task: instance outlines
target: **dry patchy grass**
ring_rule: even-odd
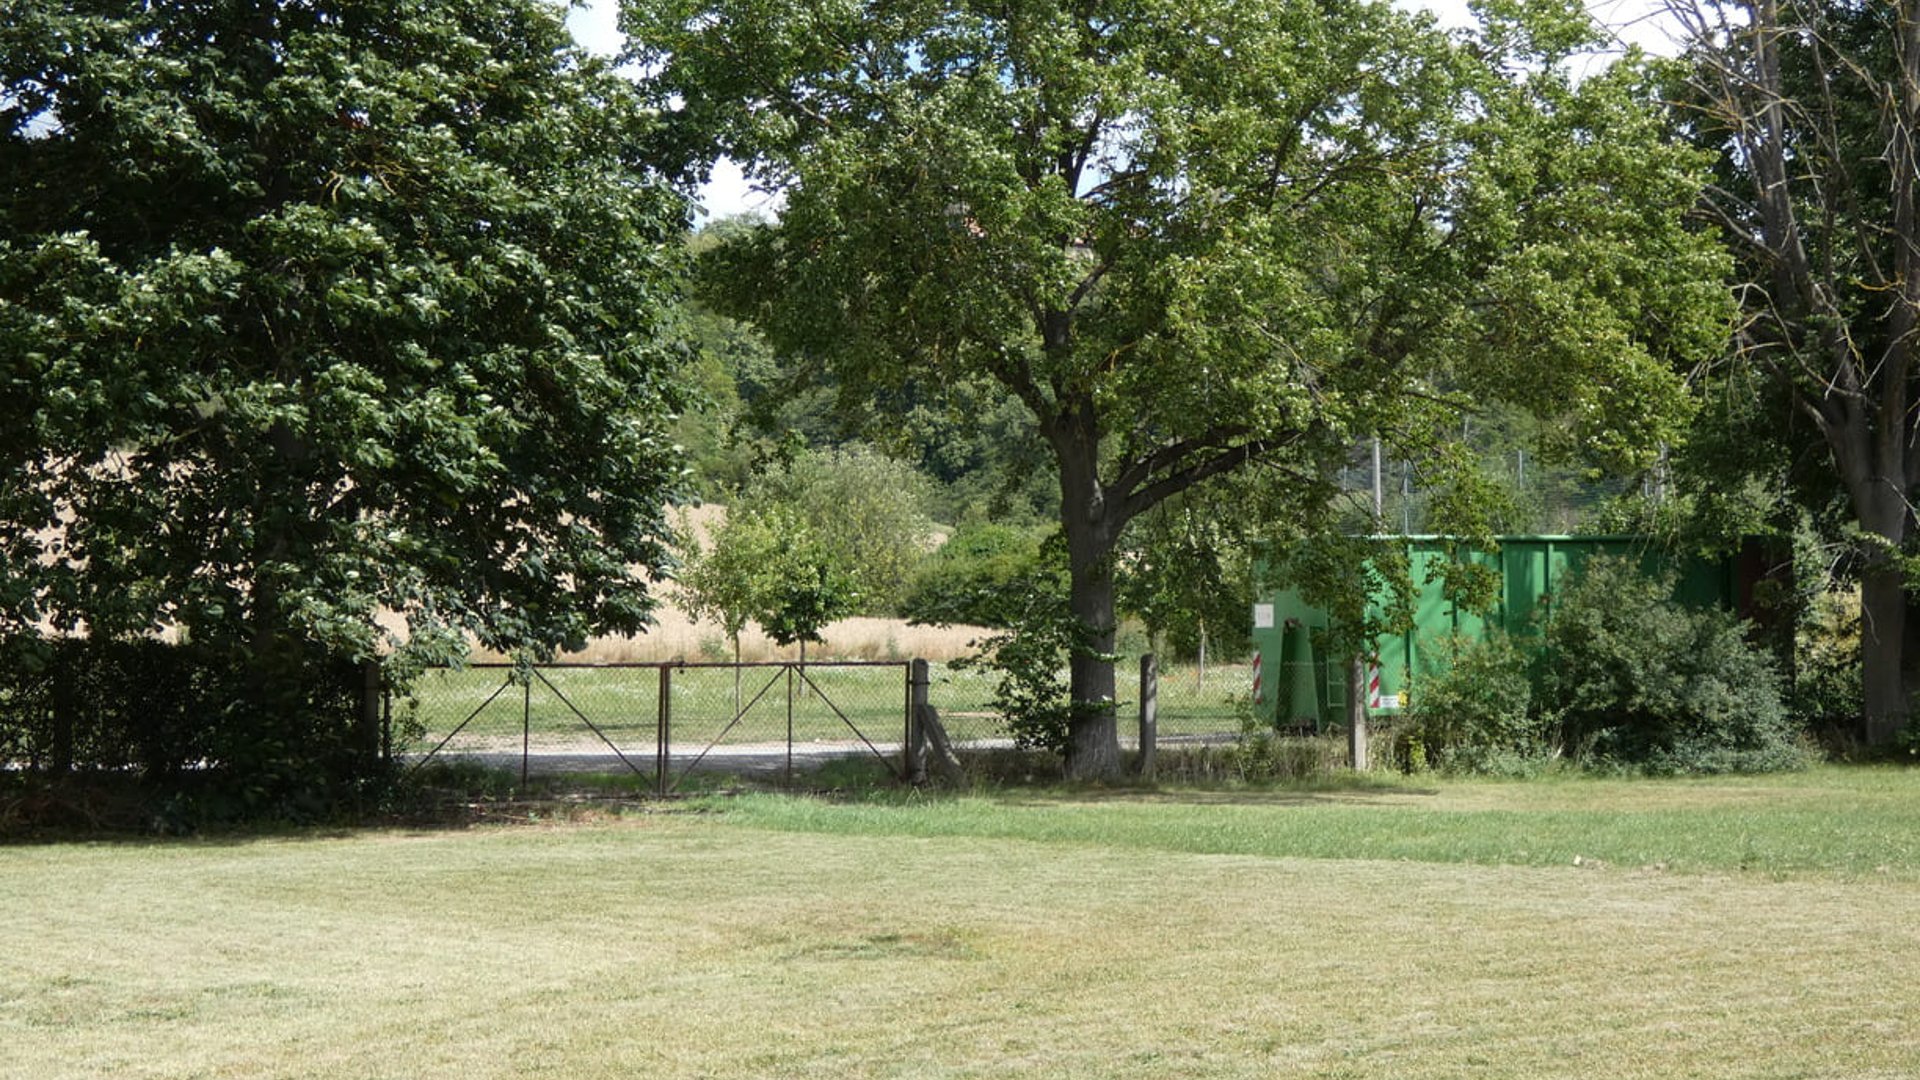
[[[1085,841],[768,831],[709,816],[651,815],[601,825],[273,841],[0,849],[0,1077],[490,1077],[771,1076],[1648,1077],[1911,1076],[1920,1052],[1914,981],[1920,962],[1920,887],[1912,881],[1671,874],[1623,867],[1522,867],[1202,854]]]

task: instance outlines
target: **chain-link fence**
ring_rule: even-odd
[[[1158,733],[1161,743],[1224,741],[1242,733],[1250,707],[1253,671],[1249,664],[1162,664],[1158,669],[1157,690]],[[933,664],[929,697],[956,749],[977,749],[1011,745],[1007,727],[993,698],[998,675],[987,669]],[[1137,738],[1141,688],[1137,661],[1123,661],[1116,666],[1116,708],[1122,745],[1132,749]]]
[[[626,774],[661,793],[684,789],[691,775],[730,775],[779,780],[804,775],[837,758],[878,760],[896,775],[905,775],[911,703],[910,663],[774,663],[744,665],[679,663],[520,666],[496,663],[429,671],[394,709],[395,753],[415,766],[456,760],[530,776],[572,773]],[[1251,669],[1246,665],[1165,665],[1158,672],[1158,738],[1162,744],[1227,741],[1242,732],[1251,696]],[[989,670],[930,664],[928,694],[956,751],[997,749],[1014,745],[994,698],[997,676]],[[1119,727],[1123,746],[1137,746],[1140,683],[1137,668],[1123,664],[1117,674]]]
[[[396,711],[397,752],[418,767],[432,761],[462,761],[518,771],[522,778],[558,773],[629,773],[662,793],[680,789],[690,775],[719,773],[790,778],[838,757],[871,757],[899,775],[908,731],[908,665],[901,663],[773,663],[740,665],[656,663],[589,665],[477,665],[426,672]]]

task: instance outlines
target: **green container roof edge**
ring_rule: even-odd
[[[1583,533],[1579,534],[1498,534],[1493,537],[1495,543],[1537,541],[1609,542],[1647,542],[1652,546],[1664,548],[1669,546],[1652,534],[1612,533]],[[1469,542],[1471,538],[1444,534],[1423,534],[1379,533],[1361,537],[1368,540],[1413,542],[1428,541]],[[1255,547],[1276,547],[1277,541],[1261,540],[1253,542]],[[1742,537],[1743,540],[1771,540],[1770,536]]]

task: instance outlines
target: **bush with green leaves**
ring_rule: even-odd
[[[1658,772],[1735,772],[1779,770],[1803,766],[1806,754],[1783,698],[1781,679],[1771,658],[1745,641],[1741,625],[1725,611],[1688,609],[1672,602],[1672,580],[1648,575],[1632,561],[1596,557],[1552,602],[1544,630],[1544,651],[1533,685],[1538,708],[1558,722],[1562,743],[1591,765],[1615,765]]]
[[[839,447],[805,452],[760,473],[742,492],[741,502],[785,506],[800,518],[859,599],[859,614],[890,615],[897,609],[903,592],[930,548],[935,526],[925,511],[933,495],[931,482],[911,465],[858,442]]]
[[[1420,681],[1412,698],[1406,728],[1400,741],[1409,767],[1429,766],[1452,771],[1505,773],[1523,771],[1553,755],[1551,726],[1535,706],[1529,650],[1503,633],[1495,632],[1483,641],[1456,637],[1443,645],[1443,662],[1437,672]]]
[[[1019,619],[1026,602],[1021,590],[1041,586],[1042,547],[1048,530],[976,521],[959,527],[921,566],[900,606],[911,621],[933,625],[972,625],[1004,628]],[[1064,598],[1065,584],[1056,573],[1043,586]]]
[[[854,614],[860,597],[854,577],[843,559],[794,507],[778,502],[739,505],[714,529],[710,547],[703,547],[690,531],[682,536],[686,568],[680,576],[680,604],[693,617],[718,621],[732,644],[735,662],[740,657],[740,636],[748,623],[757,623],[768,636],[782,645],[801,644],[804,659],[806,642],[819,642],[825,625]]]
[[[1790,696],[1791,708],[1798,720],[1810,733],[1843,747],[1851,741],[1864,710],[1860,647],[1861,625],[1858,595],[1850,590],[1835,590],[1816,595],[1801,613],[1795,631],[1795,672]]]
[[[982,667],[997,674],[992,703],[1018,747],[1065,753],[1073,711],[1066,676],[1075,651],[1092,648],[1079,622],[1072,617],[1061,575],[1044,561],[1028,573],[1007,582],[992,612],[996,632],[973,644],[978,653],[955,663],[956,668]]]

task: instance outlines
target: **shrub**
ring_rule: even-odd
[[[1530,655],[1505,634],[1496,633],[1484,640],[1455,638],[1444,644],[1441,670],[1421,681],[1408,713],[1406,730],[1400,741],[1403,764],[1414,769],[1424,765],[1455,771],[1506,773],[1521,771],[1551,755],[1550,725],[1534,706]]]
[[[1791,708],[1800,726],[1844,747],[1858,732],[1859,718],[1863,715],[1862,682],[1860,663],[1860,605],[1857,591],[1828,591],[1816,596],[1798,621],[1796,632],[1796,677],[1790,695]]]
[[[989,523],[963,525],[922,565],[901,606],[903,614],[915,623],[976,625],[1008,629],[1024,617],[1027,604],[1022,591],[1039,587],[1065,596],[1064,563],[1056,569],[1042,553],[1047,532]]]
[[[1065,599],[1043,582],[1011,582],[1001,608],[1009,626],[974,644],[979,652],[952,665],[957,671],[980,667],[995,674],[992,702],[1018,749],[1042,749],[1064,754],[1073,712],[1065,674],[1075,652],[1086,648],[1084,630],[1066,608]]]
[[[316,820],[356,793],[373,772],[359,723],[361,672],[353,662],[304,650],[290,651],[275,663],[193,643],[70,639],[0,642],[0,653],[20,662],[0,668],[0,768],[52,781],[108,779],[138,787],[154,807],[153,820],[171,830],[237,819]]]
[[[1538,665],[1534,688],[1544,715],[1558,720],[1563,743],[1592,764],[1618,764],[1661,772],[1769,771],[1801,766],[1805,756],[1782,696],[1780,678],[1770,657],[1746,643],[1740,624],[1722,610],[1689,610],[1671,601],[1672,580],[1650,577],[1631,561],[1597,558],[1553,601],[1545,629],[1543,662]]]

